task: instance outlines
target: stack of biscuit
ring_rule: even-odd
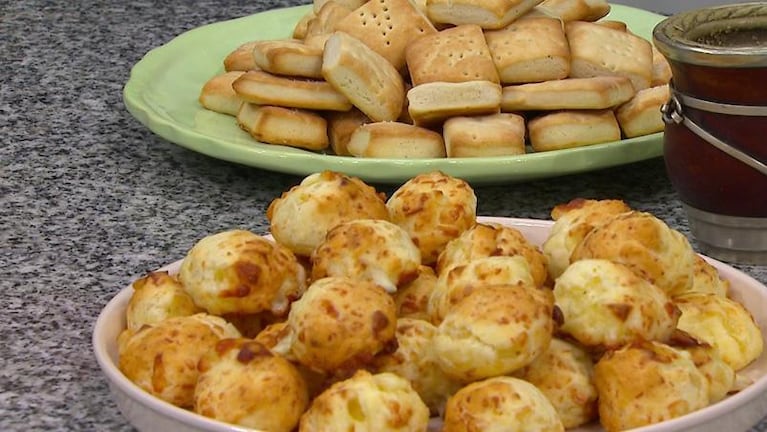
[[[516,227],[477,220],[477,197],[467,182],[440,172],[423,173],[399,186],[388,198],[357,178],[333,172],[312,174],[272,202],[267,213],[273,238],[237,229],[205,236],[190,248],[177,275],[160,271],[138,279],[126,310],[126,328],[118,338],[120,370],[139,387],[156,397],[214,419],[246,427],[273,431],[426,431],[429,423],[448,431],[488,430],[563,431],[599,421],[608,431],[625,430],[678,417],[718,401],[742,387],[741,371],[763,354],[763,334],[747,309],[731,297],[715,266],[697,259],[688,241],[655,216],[634,210],[622,201],[577,199],[552,208],[553,227],[541,246],[530,241]]]
[[[651,134],[664,130],[659,107],[669,99],[670,66],[649,41],[633,34],[624,22],[605,19],[611,7],[605,0],[369,0],[314,0],[314,6],[295,26],[289,39],[245,42],[224,58],[224,72],[211,78],[202,88],[198,101],[204,108],[235,117],[238,126],[260,142],[338,155],[366,158],[452,158],[506,156],[586,146]]]

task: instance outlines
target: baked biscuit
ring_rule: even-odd
[[[498,29],[504,27],[527,12],[543,0],[426,0],[427,13],[432,22],[440,24],[450,24],[454,25],[471,24],[478,25],[484,29]]]
[[[534,151],[540,152],[585,146],[621,140],[621,132],[613,111],[609,110],[571,110],[555,112],[532,119],[528,123],[529,140]]]
[[[598,76],[625,76],[631,79],[633,87],[637,91],[650,87],[652,80],[653,59],[651,43],[629,32],[624,32],[589,22],[579,21],[566,22],[565,29],[571,53],[571,64],[570,77],[579,78]]]
[[[663,131],[665,126],[662,118],[661,107],[669,101],[670,94],[668,85],[660,85],[662,86],[648,88],[640,91],[630,100],[624,104],[616,108],[615,114],[624,135],[629,138],[634,137],[641,136]]]
[[[378,122],[365,124],[357,128],[351,135],[346,149],[355,157],[386,158],[420,159],[429,158],[445,158],[445,147],[442,135],[431,130],[413,125],[397,122]]]
[[[343,112],[329,112],[326,117],[327,121],[328,135],[330,146],[334,153],[339,156],[352,156],[347,147],[352,133],[360,126],[372,122],[370,118],[356,108]]]
[[[327,148],[329,143],[327,133],[327,122],[321,115],[313,111],[275,106],[262,106],[250,103],[242,103],[236,118],[238,126],[249,133],[254,138],[260,142],[277,145],[282,145],[316,151]]]
[[[446,29],[434,34],[426,35],[414,40],[406,49],[406,58],[410,79],[414,86],[435,81],[443,82],[488,81],[499,83],[498,73],[492,59],[482,30],[479,26],[466,24]]]
[[[229,72],[234,71],[246,71],[258,69],[253,54],[253,47],[260,41],[249,41],[240,45],[226,56],[223,62],[225,71]]]
[[[189,316],[203,311],[195,305],[191,297],[187,294],[182,285],[176,278],[171,276],[166,272],[152,272],[132,283],[133,292],[126,308],[126,328],[135,332],[145,325],[154,325],[168,318],[179,316]]]
[[[574,262],[556,279],[553,292],[557,306],[563,315],[563,323],[558,330],[572,337],[584,346],[598,350],[607,349],[615,349],[640,340],[650,340],[667,341],[675,329],[680,314],[664,291],[635,274],[628,267],[603,259],[589,259]]]
[[[240,71],[232,71],[220,74],[213,77],[206,82],[202,88],[198,99],[199,103],[205,108],[219,113],[236,116],[242,103],[242,99],[238,96],[232,87],[232,83],[246,72]]]
[[[524,83],[563,79],[569,75],[570,67],[570,54],[568,44],[561,21],[555,18],[543,17],[526,17],[517,20],[500,30],[486,31],[485,36],[493,61],[498,71],[501,83],[505,84]],[[535,45],[535,49],[528,48]]]
[[[305,39],[310,39],[319,36],[333,33],[338,23],[352,12],[355,8],[348,6],[341,1],[337,0],[324,1],[317,9],[318,3],[314,3],[315,9],[315,17],[307,23],[307,29]]]
[[[438,171],[418,174],[396,189],[386,203],[391,221],[405,230],[420,250],[422,263],[430,265],[436,262],[439,254],[449,241],[457,237],[476,223],[476,214],[477,198],[471,186],[464,180],[450,176]]]
[[[598,406],[600,422],[607,431],[622,431],[672,419],[708,406],[708,381],[696,367],[688,353],[680,351],[658,342],[642,342],[626,346],[616,351],[607,352],[596,364],[594,372],[594,381],[599,395]]]
[[[293,39],[303,40],[306,36],[309,22],[316,17],[314,10],[310,10],[301,17],[296,23],[293,29],[292,35],[291,35]]]
[[[399,73],[389,62],[358,39],[342,32],[334,32],[326,42],[322,59],[322,75],[335,89],[346,97],[356,107],[374,121],[394,121],[400,116],[405,96],[404,82],[402,77]]]
[[[385,203],[384,196],[358,178],[331,171],[324,171],[306,176],[299,185],[293,187],[271,202],[265,214],[270,223],[270,232],[278,242],[300,256],[308,257],[317,246],[323,242],[329,230],[339,224],[354,219],[388,219],[389,215]]]
[[[312,9],[315,13],[320,11],[327,3],[334,2],[350,10],[354,10],[363,5],[368,1],[366,0],[313,0],[313,9]]]
[[[419,126],[429,126],[438,125],[448,118],[456,116],[466,116],[499,113],[501,100],[501,85],[490,81],[467,81],[459,83],[433,82],[415,86],[407,92],[408,110],[415,124]]]
[[[669,63],[663,54],[654,46],[652,48],[652,76],[651,85],[652,87],[669,84],[672,77],[672,71]]]
[[[606,0],[545,0],[536,7],[542,10],[542,11],[551,16],[559,18],[564,22],[575,21],[596,21],[608,14],[610,10],[610,6]]]
[[[626,32],[628,31],[628,27],[626,23],[622,21],[614,20],[600,20],[595,22],[596,24],[615,30]]]
[[[308,405],[309,401],[307,385],[295,366],[283,358],[274,355],[262,345],[249,339],[223,339],[217,343],[215,347],[202,356],[198,364],[199,375],[194,392],[194,411],[198,414],[228,423],[253,429],[280,432],[291,432],[297,425],[301,415]],[[279,382],[279,391],[263,391]]]
[[[339,22],[336,26],[336,30],[344,32],[358,39],[390,62],[396,69],[401,71],[405,69],[405,49],[416,38],[437,32],[429,19],[408,0],[376,0],[367,2]]]
[[[399,288],[393,296],[397,307],[397,314],[398,318],[411,318],[429,321],[428,305],[429,299],[436,285],[437,278],[432,267],[421,265],[418,270],[418,276],[412,281]]]
[[[502,94],[501,108],[504,112],[537,110],[544,111],[570,109],[578,110],[583,109],[594,110],[612,108],[631,100],[635,93],[633,86],[628,78],[615,76],[600,76],[588,78],[573,78],[510,86],[504,86]]]
[[[388,292],[393,293],[401,286],[415,279],[421,262],[420,252],[405,230],[391,222],[385,220],[365,219],[356,219],[339,224],[329,230],[324,241],[318,245],[312,253],[312,280],[333,276],[343,276],[358,279],[368,280],[378,285]]]
[[[446,408],[443,432],[501,431],[510,432],[525,432],[529,431],[546,432],[564,432],[564,428],[555,409],[543,393],[532,384],[520,379],[511,377],[495,377],[470,384],[460,390],[449,399]]]
[[[256,42],[253,47],[253,54],[256,65],[263,71],[278,75],[292,76],[321,79],[322,49],[309,46],[299,40],[291,39],[283,40],[269,40]]]
[[[309,80],[278,76],[262,71],[248,71],[231,84],[234,90],[244,101],[261,105],[270,105],[293,108],[300,108],[318,110],[345,111],[351,109],[352,103],[341,93],[336,90],[330,83],[320,80]]]
[[[443,125],[443,135],[445,143],[447,157],[453,158],[470,157],[487,157],[520,155],[525,153],[525,140],[526,134],[525,121],[522,116],[511,113],[501,113],[484,116],[460,117],[453,117],[445,121]]]

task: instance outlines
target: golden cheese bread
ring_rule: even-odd
[[[438,81],[445,82],[460,82],[480,80],[499,82],[498,74],[486,42],[483,31],[479,26],[467,24],[453,27],[430,35],[426,35],[415,40],[407,47],[406,52],[407,67],[412,84],[416,86],[425,83]]]
[[[198,100],[200,104],[207,109],[216,112],[233,116],[237,115],[243,102],[241,98],[237,95],[232,86],[233,82],[246,72],[240,71],[230,71],[215,76],[208,80],[202,87]]]
[[[396,69],[383,57],[356,38],[342,32],[335,32],[330,36],[325,45],[322,60],[322,75],[336,90],[347,98],[357,108],[374,121],[394,121],[400,116],[405,97],[404,82],[402,77]]]
[[[252,71],[247,72],[234,81],[232,86],[236,93],[245,101],[260,105],[271,105],[292,108],[301,108],[315,110],[347,111],[352,108],[352,103],[329,83],[322,80],[309,80],[278,76],[262,71]]]
[[[328,147],[327,122],[321,115],[312,111],[274,106],[262,106],[250,103],[243,103],[237,115],[236,119],[239,126],[257,140],[264,143],[282,145],[310,150],[321,150]]]
[[[424,265],[418,267],[418,274],[415,279],[399,288],[393,296],[397,307],[397,315],[398,319],[405,318],[410,318],[429,321],[428,306],[429,299],[436,285],[437,278],[432,267]]]
[[[192,315],[202,311],[184,289],[183,285],[174,277],[165,272],[156,271],[140,278],[133,282],[132,286],[134,291],[126,307],[126,328],[133,331],[137,331],[145,325],[154,325],[170,317]]]
[[[356,157],[417,159],[434,158],[445,158],[445,148],[442,135],[431,130],[413,125],[397,122],[376,122],[365,124],[357,128],[351,135],[347,147],[348,152]]]
[[[662,117],[661,108],[670,98],[669,86],[664,84],[659,86],[645,89],[640,91],[630,100],[616,109],[615,114],[624,135],[629,138],[634,137],[641,136],[663,131],[665,126]]]
[[[263,71],[278,75],[282,75],[321,79],[322,49],[306,45],[302,41],[293,39],[286,39],[282,40],[266,40],[255,43],[253,47],[253,54],[256,65]]]
[[[570,70],[570,51],[561,21],[555,18],[545,17],[524,17],[499,30],[485,31],[485,38],[502,83],[507,84],[537,82],[562,79],[568,77]]]
[[[496,29],[504,27],[527,12],[541,2],[541,0],[426,0],[426,7],[428,16],[434,23],[455,25],[472,24],[478,25],[484,29]]]
[[[519,155],[525,154],[525,140],[526,134],[525,121],[522,116],[511,113],[499,113],[485,116],[453,117],[445,121],[443,125],[443,135],[445,142],[447,157],[453,158],[468,157],[485,157]]]
[[[225,71],[247,71],[255,69],[258,69],[253,54],[253,47],[260,41],[249,41],[240,45],[232,51],[225,57],[223,62]]]
[[[605,0],[544,0],[537,8],[550,16],[556,17],[565,22],[574,21],[596,21],[608,14],[610,10],[610,4]]]
[[[528,122],[529,139],[533,149],[537,152],[556,150],[590,145],[621,140],[621,134],[619,126],[612,110],[572,110],[560,111],[542,115],[533,119]]]
[[[502,91],[501,109],[505,112],[522,111],[547,111],[569,109],[599,110],[615,107],[629,101],[635,94],[632,83],[627,77],[613,76],[599,76],[588,78],[571,78],[519,85],[505,86]]]
[[[483,81],[479,80],[458,83],[434,82],[414,86],[407,92],[408,110],[415,124],[421,126],[431,126],[438,125],[448,118],[458,116],[492,114],[499,113],[500,107],[502,90],[500,85],[491,81]]]

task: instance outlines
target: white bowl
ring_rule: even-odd
[[[103,309],[96,322],[93,335],[93,348],[98,362],[107,379],[118,408],[130,423],[142,432],[194,431],[221,432],[252,431],[248,429],[209,419],[165,402],[143,391],[126,378],[118,369],[117,346],[118,335],[125,327],[125,311],[133,289],[129,286],[120,291]],[[669,432],[694,431],[699,432],[746,431],[767,414],[767,349],[759,358],[740,373],[754,382],[743,390],[719,402],[697,411],[675,419],[637,429],[636,432]],[[721,262],[705,257],[713,265],[717,268],[722,276],[731,282],[731,296],[747,307],[759,324],[763,337],[767,337],[767,287],[745,274]],[[481,217],[479,221],[500,223],[518,228],[531,242],[540,245],[546,238],[553,222],[541,220]],[[568,430],[574,432],[590,432],[603,431],[599,425],[594,425]],[[178,271],[180,260],[161,269],[173,273]]]

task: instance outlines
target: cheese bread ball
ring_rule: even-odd
[[[278,315],[286,314],[291,302],[302,295],[306,287],[306,276],[304,268],[298,262],[295,256],[289,249],[265,238],[245,230],[231,230],[208,236],[198,241],[187,254],[180,268],[179,279],[196,304],[212,314],[217,315],[232,313],[249,314],[268,311]]]
[[[552,211],[552,216],[555,220],[549,235],[542,246],[542,250],[547,259],[549,273],[552,279],[556,279],[567,267],[571,262],[570,257],[577,244],[590,232],[596,227],[615,215],[631,211],[630,207],[621,200],[595,200],[577,199],[564,204],[556,205]]]
[[[530,431],[543,432],[561,432],[565,430],[554,407],[544,394],[532,384],[526,381],[512,377],[499,376],[472,383],[459,390],[448,400],[444,420],[443,432],[526,432]]]
[[[467,263],[475,259],[491,256],[512,256],[519,255],[525,258],[528,262],[533,279],[537,286],[543,286],[547,279],[547,265],[545,257],[538,247],[529,242],[520,231],[512,227],[491,223],[479,223],[465,231],[458,237],[447,244],[437,261],[437,273],[440,274],[454,266]]]
[[[217,343],[215,347],[202,356],[198,364],[199,376],[194,393],[194,411],[201,415],[235,425],[274,432],[290,432],[295,428],[309,401],[307,386],[302,377],[293,365],[288,361],[271,353],[267,348],[250,339],[223,339]]]
[[[693,270],[693,284],[690,291],[694,292],[715,294],[726,297],[729,291],[730,285],[728,280],[722,278],[716,268],[710,264],[701,256],[696,254]]]
[[[571,257],[572,261],[592,258],[605,259],[623,264],[639,275],[660,288],[672,296],[688,291],[692,288],[694,263],[696,255],[687,239],[679,232],[672,229],[661,220],[648,213],[634,211],[617,215],[594,229],[577,245]]]
[[[453,306],[476,289],[491,285],[516,285],[536,288],[527,260],[523,256],[517,255],[513,256],[495,256],[479,258],[466,263],[454,266],[441,273],[428,303],[428,310],[431,321],[436,324],[440,323]]]
[[[433,269],[422,264],[418,269],[418,276],[412,281],[399,288],[393,296],[397,307],[397,317],[402,318],[408,317],[425,320],[429,320],[428,305],[429,299],[436,286],[437,278]]]
[[[598,410],[601,424],[609,432],[626,430],[660,422],[681,416],[707,406],[709,401],[709,384],[705,377],[697,368],[688,353],[658,342],[642,342],[630,345],[615,351],[609,351],[595,364],[594,381],[599,395]]]
[[[716,348],[724,361],[737,371],[745,367],[761,355],[764,348],[763,336],[759,327],[750,313],[743,305],[734,300],[714,294],[702,293],[689,293],[675,297],[674,302],[681,312],[678,324],[679,329],[689,334],[698,340],[706,343]]]
[[[714,403],[724,398],[729,392],[735,388],[735,383],[736,375],[734,370],[724,361],[716,348],[704,343],[700,342],[681,331],[678,331],[670,344],[674,348],[685,351],[690,354],[691,358],[698,369],[705,377],[709,384],[709,403]],[[683,343],[680,340],[679,333],[685,335]]]
[[[573,428],[588,423],[596,417],[597,405],[597,392],[593,382],[593,362],[589,354],[581,347],[569,342],[556,338],[551,341],[550,348],[529,365],[514,373],[515,377],[523,379],[533,384],[544,394],[554,407],[565,428]]]
[[[395,352],[378,356],[374,361],[374,371],[379,372],[390,372],[409,380],[414,389],[429,408],[432,414],[437,414],[444,411],[444,405],[448,397],[460,388],[461,384],[447,376],[441,369],[435,358],[431,347],[433,339],[437,332],[437,328],[427,321],[409,318],[398,318],[397,323],[396,337],[398,346]]]
[[[514,285],[492,285],[472,292],[453,307],[440,324],[433,342],[434,353],[443,371],[455,379],[466,382],[509,373],[526,366],[548,348],[554,326],[552,316],[553,304],[542,290]]]
[[[310,407],[301,418],[299,432],[353,431],[368,432],[426,432],[429,420],[429,410],[407,380],[392,373],[384,373],[372,374],[361,369],[350,378],[334,384],[313,400]]]
[[[310,174],[298,185],[283,193],[281,197],[273,201],[268,208],[266,216],[270,222],[270,231],[276,241],[288,248],[298,255],[309,256],[317,245],[321,243],[330,229],[342,222],[357,219],[389,219],[384,196],[358,178],[331,171]]]
[[[564,323],[559,327],[560,331],[571,336],[580,343],[587,347],[599,349],[614,349],[638,340],[653,340],[666,341],[671,335],[676,327],[679,312],[664,291],[634,273],[626,266],[603,259],[585,259],[572,263],[556,281],[553,291],[556,305],[562,313]]]
[[[179,316],[189,316],[203,311],[194,304],[192,299],[186,292],[180,282],[166,272],[153,272],[135,281],[132,285],[134,291],[127,306],[126,312],[127,328],[134,331],[139,330],[142,326],[155,324],[167,318]]]
[[[312,253],[312,279],[316,280],[324,277],[339,276],[365,279],[377,284],[390,293],[396,292],[397,288],[415,279],[421,262],[420,252],[405,230],[394,224],[385,220],[359,219],[340,224],[329,231],[326,238]]]
[[[290,327],[286,321],[269,324],[256,335],[253,339],[268,349],[278,353],[281,356],[291,360],[293,359],[290,353]]]
[[[433,264],[446,244],[476,223],[477,198],[473,190],[466,181],[436,171],[419,175],[407,181],[392,194],[386,204],[392,222],[405,229],[418,247],[424,264]]]
[[[314,370],[325,372],[342,373],[368,364],[374,356],[395,341],[396,319],[396,308],[393,298],[379,286],[368,281],[339,277],[328,277],[313,282],[302,298],[294,302],[288,317],[288,324],[290,328],[290,351],[300,363]]]
[[[203,354],[214,347],[220,339],[240,337],[239,331],[221,318],[203,313],[188,316],[168,318],[154,325],[145,326],[136,332],[129,335],[120,346],[119,355],[119,368],[128,379],[147,392],[174,405],[184,408],[190,408],[193,403],[193,391],[198,378],[197,363]]]

